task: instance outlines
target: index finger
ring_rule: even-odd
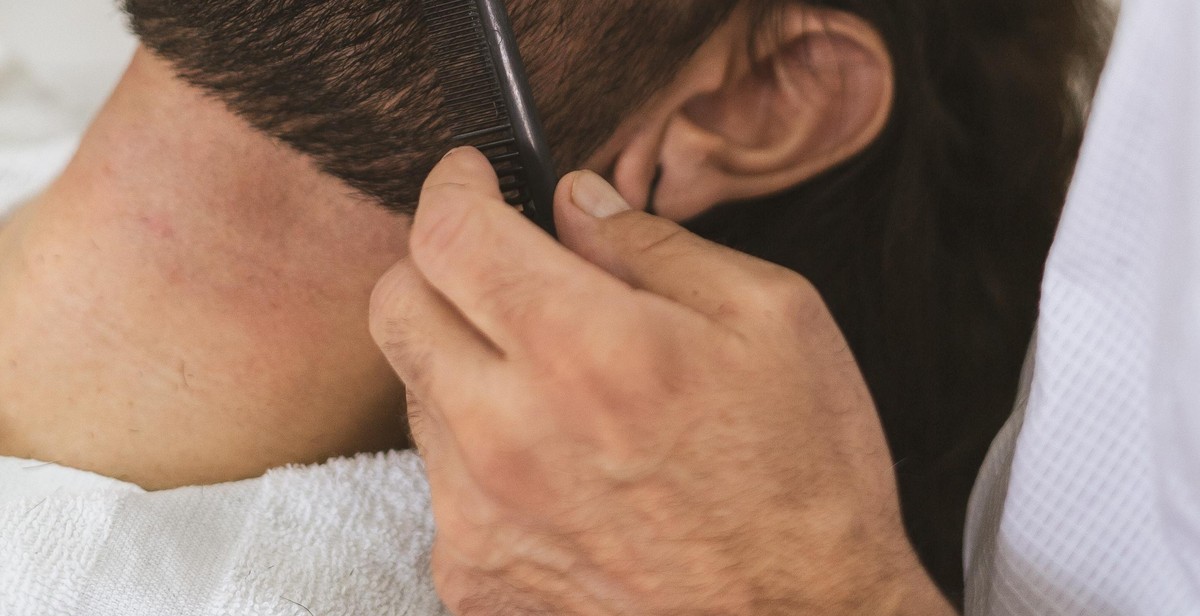
[[[622,296],[632,297],[632,289],[563,247],[511,207],[502,198],[495,173],[486,158],[475,149],[459,149],[447,156],[431,173],[422,194],[410,241],[413,260],[428,282],[449,300],[469,322],[506,354],[528,350],[547,338],[568,335],[585,315],[594,320],[603,309],[620,310]]]

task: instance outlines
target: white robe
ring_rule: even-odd
[[[974,615],[1200,615],[1200,3],[1195,0],[1125,0],[1115,45],[1101,86],[1078,172],[1048,265],[1029,388],[1019,411],[996,443],[976,487],[967,534],[967,613]]]

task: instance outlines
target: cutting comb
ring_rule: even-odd
[[[422,0],[423,18],[430,34],[438,81],[443,93],[443,110],[457,146],[473,146],[482,151],[495,169],[506,201],[551,235],[556,236],[553,212],[553,202],[558,176],[543,135],[543,131],[507,14],[501,0]]]

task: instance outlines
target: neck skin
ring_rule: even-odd
[[[317,171],[305,158],[259,134],[214,100],[176,79],[167,64],[140,50],[123,80],[87,133],[73,162],[47,192],[24,208],[0,231],[0,455],[51,461],[130,481],[150,489],[221,482],[257,476],[272,467],[404,446],[403,389],[368,336],[368,298],[377,279],[407,252],[408,221],[355,197],[345,185]]]

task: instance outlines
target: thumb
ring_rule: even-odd
[[[556,197],[556,212],[561,242],[580,256],[634,287],[669,299],[717,320],[724,320],[738,311],[734,307],[760,297],[765,301],[783,283],[794,284],[797,277],[793,272],[709,241],[693,234],[674,222],[632,209],[616,190],[601,177],[588,170],[567,175],[560,184]]]

